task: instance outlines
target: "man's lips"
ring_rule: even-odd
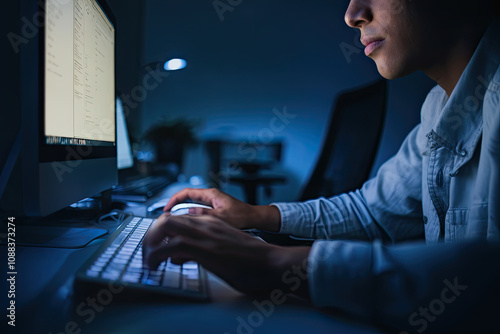
[[[384,39],[382,38],[362,38],[361,40],[362,44],[366,46],[364,52],[365,50],[365,55],[368,56],[384,42]]]

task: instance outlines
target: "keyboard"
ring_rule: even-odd
[[[119,185],[113,189],[112,196],[113,200],[124,200],[129,201],[144,202],[146,201],[160,192],[172,182],[168,178],[160,176],[150,176],[132,181],[130,181],[122,185]]]
[[[75,289],[82,289],[92,286],[98,288],[108,288],[112,282],[114,287],[123,286],[127,291],[145,292],[157,295],[178,296],[197,299],[208,299],[208,282],[206,272],[197,262],[188,262],[181,265],[173,264],[169,259],[161,263],[157,270],[150,270],[143,268],[142,259],[142,241],[148,229],[156,219],[134,217],[126,220],[100,247],[78,271],[75,278]]]

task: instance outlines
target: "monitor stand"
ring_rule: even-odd
[[[53,214],[47,217],[29,217],[19,218],[15,220],[15,236],[14,238],[16,246],[24,246],[58,248],[83,248],[92,241],[107,234],[108,230],[97,227],[89,222],[94,220],[104,212],[108,212],[111,202],[111,191],[104,191],[99,197],[86,199]],[[8,231],[6,227],[0,234],[0,244],[6,244],[9,242],[7,233],[13,231]]]

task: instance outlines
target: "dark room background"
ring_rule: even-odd
[[[210,0],[108,0],[118,20],[117,61],[117,88],[121,93],[130,94],[137,85],[142,86],[144,65],[179,56],[187,60],[188,66],[184,70],[173,72],[159,80],[159,84],[148,91],[129,112],[128,119],[132,137],[138,139],[153,125],[166,118],[183,118],[196,120],[199,125],[196,132],[200,139],[222,138],[247,141],[258,140],[263,133],[266,139],[284,140],[284,147],[280,171],[285,172],[289,181],[284,185],[274,186],[272,198],[260,197],[262,203],[273,201],[290,201],[296,199],[316,162],[328,121],[334,99],[340,92],[372,82],[379,77],[373,61],[365,57],[358,33],[344,24],[344,13],[348,4],[348,0],[231,0],[214,1]],[[419,121],[419,111],[426,94],[434,84],[421,73],[389,82],[388,111],[383,136],[376,160],[375,169],[395,153],[406,135]],[[209,184],[207,156],[202,144],[193,147],[185,154],[183,174],[187,176],[202,175]],[[269,132],[270,124],[277,111],[284,112],[292,116],[282,130]],[[242,190],[235,186],[225,186],[224,190],[242,199]]]

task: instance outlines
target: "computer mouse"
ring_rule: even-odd
[[[182,215],[189,214],[189,208],[197,208],[214,209],[210,206],[204,205],[203,204],[191,203],[178,203],[180,204],[176,204],[170,211],[170,215]]]

